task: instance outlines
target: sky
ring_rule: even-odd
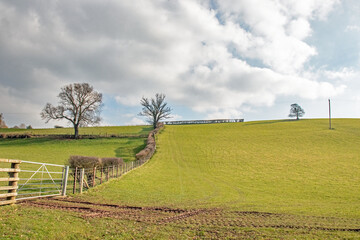
[[[356,0],[137,0],[130,1],[120,0],[0,0],[0,111],[9,127],[23,123],[37,127],[51,127],[68,123],[52,121],[46,124],[40,117],[40,113],[47,102],[57,105],[61,87],[73,83],[88,83],[103,94],[102,125],[132,125],[143,124],[145,119],[137,115],[141,110],[140,101],[141,97],[152,97],[157,93],[164,93],[169,106],[173,109],[173,120],[229,118],[244,118],[245,121],[288,118],[291,103],[298,103],[305,111],[305,118],[326,118],[328,114],[328,99],[331,99],[332,116],[338,118],[360,118],[360,1]]]

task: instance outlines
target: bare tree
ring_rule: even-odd
[[[165,96],[166,95],[157,93],[154,98],[149,99],[144,97],[142,97],[141,102],[140,102],[143,108],[142,107],[142,112],[139,113],[140,116],[144,116],[147,117],[147,122],[148,122],[153,125],[154,130],[155,129],[160,120],[166,119],[170,118],[170,116],[172,109],[168,107],[166,102],[164,102]]]
[[[292,106],[291,107],[289,117],[296,117],[296,120],[299,120],[299,117],[302,117],[305,113],[304,109],[300,108],[302,107],[295,103],[290,105]]]
[[[60,92],[58,96],[60,98],[59,105],[55,107],[48,103],[45,106],[41,113],[42,120],[46,120],[46,123],[52,120],[60,120],[65,119],[72,123],[74,128],[74,138],[78,139],[79,135],[79,131],[78,130],[79,126],[84,126],[97,124],[101,121],[100,115],[100,111],[102,104],[102,94],[94,91],[92,86],[87,83],[75,83],[63,87]]]
[[[0,128],[8,128],[3,118],[3,113],[0,113]]]

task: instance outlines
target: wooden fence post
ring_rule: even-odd
[[[116,165],[116,177],[118,177],[118,166],[120,165]]]
[[[78,167],[75,167],[74,179],[73,188],[73,194],[77,193],[76,192],[76,184],[78,171]]]
[[[8,178],[0,178],[0,182],[9,181],[8,186],[0,186],[0,190],[8,190],[8,193],[2,194],[0,194],[0,197],[6,197],[6,201],[0,201],[0,205],[13,204],[16,202],[17,191],[19,178],[20,166],[21,160],[1,159],[0,158],[0,162],[11,163],[11,168],[0,168],[0,172],[7,172],[9,176]]]
[[[81,194],[83,190],[84,180],[85,170],[83,167],[80,172],[80,184],[79,182],[80,186],[80,194]]]
[[[96,167],[94,167],[93,172],[93,176],[92,187],[96,186],[95,185],[96,171]]]
[[[112,178],[114,178],[114,164],[112,167]]]
[[[110,167],[108,167],[107,170],[107,181],[109,181],[110,173]]]
[[[100,184],[102,184],[103,172],[103,167],[101,167],[101,171]]]

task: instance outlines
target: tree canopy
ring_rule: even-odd
[[[0,128],[8,128],[3,118],[3,113],[0,113]]]
[[[172,110],[171,108],[166,105],[168,104],[164,101],[165,99],[165,94],[161,94],[157,93],[154,98],[149,99],[149,98],[142,97],[141,102],[140,102],[142,106],[142,111],[138,115],[147,117],[147,122],[151,124],[152,124],[154,129],[158,126],[157,125],[161,120],[170,118],[170,115]]]
[[[304,109],[300,108],[302,107],[296,103],[292,104],[291,103],[291,107],[289,117],[296,117],[297,120],[299,120],[299,118],[303,116],[305,113]]]
[[[72,123],[74,128],[74,138],[78,138],[79,134],[78,130],[79,126],[84,126],[97,124],[101,121],[100,115],[100,111],[102,104],[102,94],[94,91],[93,87],[86,83],[75,83],[62,87],[58,97],[60,100],[58,106],[54,106],[49,103],[47,103],[41,113],[42,120],[46,120],[46,123],[52,120],[60,120],[65,119]]]

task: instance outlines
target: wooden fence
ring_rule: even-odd
[[[7,163],[11,164],[11,168],[0,168],[0,173],[7,173],[9,177],[0,177],[0,182],[3,183],[0,187],[0,205],[13,204],[17,201],[16,200],[18,185],[19,176],[18,175],[20,171],[19,166],[21,162],[20,160],[2,159],[0,159],[0,163]],[[7,191],[7,194],[2,192]],[[4,182],[7,186],[4,186]],[[1,199],[5,199],[6,200],[1,200]]]
[[[69,168],[69,166],[50,164],[17,160],[5,159],[0,159],[0,163],[5,164],[11,164],[11,168],[0,168],[0,192],[0,205],[14,204],[19,200],[25,200],[43,197],[64,196],[69,192],[73,194],[80,193],[86,190],[106,182],[113,178],[117,178],[130,171],[144,164],[148,159],[132,161],[118,165],[95,168]],[[55,170],[60,167],[62,170]],[[35,167],[30,168],[31,164]],[[19,167],[24,164],[24,167]],[[21,177],[18,176],[21,172]],[[6,173],[8,176],[4,177]]]
[[[114,178],[117,178],[130,171],[144,164],[147,160],[135,160],[137,161],[126,162],[122,164],[105,167],[83,168],[74,168],[70,169],[69,175],[69,179],[67,182],[67,190],[72,192],[73,194],[80,193],[86,190],[106,182]]]

